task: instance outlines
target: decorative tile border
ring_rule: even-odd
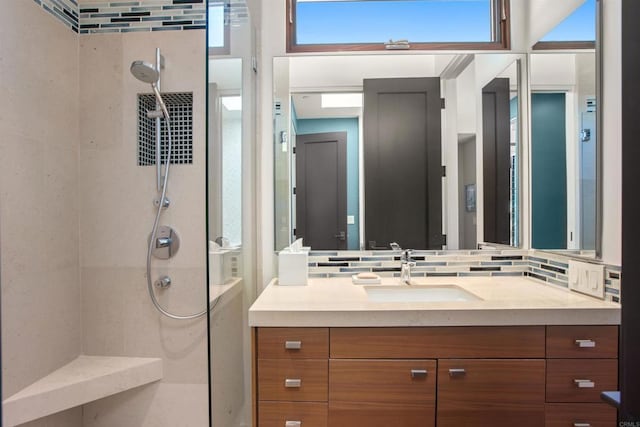
[[[204,0],[145,0],[143,1],[130,1],[90,3],[84,3],[79,7],[80,21],[80,34],[86,34],[95,33],[169,31],[174,30],[181,30],[206,29],[206,4]]]
[[[33,1],[61,22],[78,34],[79,22],[79,7],[76,0],[35,0]]]
[[[414,259],[417,265],[411,270],[414,277],[458,277],[481,276],[487,277],[508,276],[524,276],[568,289],[568,264],[570,257],[559,254],[522,250],[508,249],[503,250],[439,251],[414,251]],[[313,278],[346,277],[362,272],[374,272],[383,277],[400,277],[400,251],[382,251],[311,251],[309,257],[309,276]],[[605,265],[605,301],[620,302],[620,290],[621,270],[619,266]]]
[[[139,32],[206,29],[206,0],[151,0],[84,3],[80,6],[77,0],[33,0],[42,8],[75,32],[80,34],[126,32]],[[232,7],[233,16],[242,17],[247,12],[238,4],[236,8]]]
[[[621,267],[607,266],[605,269],[605,299],[609,301],[620,303],[621,301],[621,289],[620,285],[621,279]]]
[[[517,250],[490,250],[454,251],[423,251],[417,250],[412,253],[417,266],[412,269],[412,274],[416,277],[427,277],[484,276],[523,276],[528,270],[527,251]],[[344,277],[360,272],[374,272],[384,277],[400,277],[400,251],[389,251],[347,251],[343,252],[321,251],[311,251],[309,259],[309,271],[310,277]]]
[[[249,10],[245,0],[230,0],[229,9],[229,22],[232,27],[238,27],[249,22]]]
[[[537,250],[531,250],[528,258],[530,270],[527,276],[552,284],[568,288],[568,264],[572,254],[571,253],[567,256],[563,254],[535,251]],[[618,303],[620,302],[620,290],[621,268],[617,266],[605,264],[605,300]]]

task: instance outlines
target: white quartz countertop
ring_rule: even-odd
[[[399,326],[480,326],[517,325],[575,325],[620,324],[620,304],[600,300],[524,277],[422,277],[415,280],[421,285],[457,285],[482,299],[475,301],[424,302],[370,302],[364,286],[353,284],[350,278],[309,279],[307,286],[278,286],[276,278],[268,285],[249,310],[249,326],[291,327],[314,326],[334,327]],[[396,278],[383,278],[381,286],[405,286]]]

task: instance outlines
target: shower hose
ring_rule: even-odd
[[[189,320],[198,318],[205,315],[210,311],[214,309],[221,297],[216,298],[213,304],[202,311],[194,314],[184,315],[176,315],[164,309],[158,300],[155,294],[151,277],[151,267],[152,253],[156,241],[158,228],[162,210],[167,191],[167,186],[171,161],[172,145],[172,136],[170,116],[166,107],[163,102],[158,102],[161,106],[165,120],[167,131],[168,141],[164,175],[160,199],[154,221],[149,242],[146,261],[146,272],[148,291],[150,297],[153,304],[158,311],[167,317],[178,320]],[[161,98],[157,88],[153,85],[154,90],[157,96]]]

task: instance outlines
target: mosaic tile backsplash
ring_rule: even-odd
[[[92,33],[119,32],[137,32],[160,31],[202,29],[206,29],[206,4],[204,0],[146,0],[142,1],[91,3],[83,4],[80,8],[80,30],[81,34]]]
[[[69,28],[78,33],[79,29],[79,7],[76,0],[34,0],[34,2],[56,18]]]
[[[90,2],[79,5],[77,0],[34,0],[38,5],[76,32],[83,34],[97,33],[166,31],[179,30],[206,29],[206,0],[154,0],[103,2]]]
[[[412,275],[416,277],[461,277],[484,276],[525,276],[568,289],[568,257],[562,255],[535,251],[507,249],[503,250],[437,251],[413,251],[413,257],[416,262],[416,267],[412,268]],[[362,272],[373,272],[384,277],[400,277],[400,251],[311,251],[309,258],[309,278],[347,277]],[[609,301],[620,302],[620,267],[606,265],[605,270],[605,299]]]

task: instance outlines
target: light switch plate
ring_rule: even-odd
[[[355,224],[355,216],[353,215],[348,215],[347,218],[347,223],[348,225],[352,225]]]
[[[569,260],[569,288],[575,291],[599,298],[603,300],[605,296],[604,281],[604,265],[598,264],[594,264],[572,260]]]

